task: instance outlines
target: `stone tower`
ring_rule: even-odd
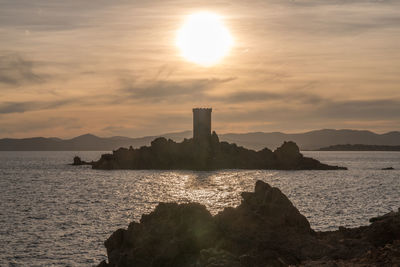
[[[211,115],[212,109],[210,108],[194,108],[193,111],[193,139],[196,140],[203,140],[209,138],[211,135]]]

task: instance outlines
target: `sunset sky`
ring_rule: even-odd
[[[0,138],[11,137],[53,136],[68,138],[87,133],[103,136],[120,135],[134,137],[186,130],[192,130],[192,107],[213,107],[213,127],[218,133],[264,131],[300,132],[324,128],[366,129],[381,133],[400,129],[400,0],[319,0],[175,1],[71,0],[66,1],[44,0],[0,0]],[[203,66],[187,61],[176,44],[177,33],[188,15],[203,11],[219,14],[233,39],[233,45],[228,54],[215,65]]]

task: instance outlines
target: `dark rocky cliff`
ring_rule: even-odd
[[[242,192],[243,202],[236,208],[227,208],[215,216],[211,215],[204,206],[196,203],[179,204],[173,203],[160,203],[152,213],[142,216],[140,222],[132,222],[127,229],[118,229],[105,242],[109,262],[103,261],[98,267],[162,267],[254,267],[300,265],[311,266],[400,266],[400,212],[393,212],[381,217],[374,218],[371,225],[352,229],[342,228],[333,232],[313,232],[308,221],[281,191],[261,181],[257,181],[254,192]]]

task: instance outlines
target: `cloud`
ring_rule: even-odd
[[[8,85],[17,86],[23,84],[33,84],[40,83],[44,81],[44,77],[41,75],[39,75],[33,71],[34,65],[33,61],[26,60],[19,55],[15,53],[0,55],[0,83]]]
[[[236,122],[256,121],[261,122],[271,121],[276,122],[290,122],[297,121],[306,123],[310,121],[325,122],[340,120],[356,120],[365,121],[376,120],[384,118],[387,120],[400,120],[400,99],[363,100],[334,100],[319,98],[320,104],[305,106],[292,105],[283,98],[280,105],[253,105],[253,108],[243,109],[228,109],[214,115],[221,121]]]
[[[167,110],[163,110],[163,112],[142,114],[138,116],[133,115],[127,120],[132,122],[131,124],[127,124],[117,120],[110,122],[110,125],[101,129],[102,134],[108,136],[112,135],[125,136],[134,136],[138,137],[143,136],[153,136],[168,133],[184,131],[191,129],[192,123],[192,114],[191,109],[188,109],[183,112],[175,113]]]
[[[122,93],[131,100],[157,101],[156,102],[178,99],[182,100],[185,99],[193,99],[204,98],[207,92],[222,84],[235,80],[235,78],[227,78],[223,79],[214,78],[210,79],[193,79],[177,81],[156,81],[146,82],[143,84],[137,84],[124,81],[125,84],[121,90]]]
[[[0,114],[21,113],[32,111],[51,109],[55,109],[64,106],[73,102],[77,101],[73,99],[64,99],[66,100],[44,101],[36,101],[14,102],[0,102]]]
[[[1,121],[2,128],[1,129],[0,134],[4,137],[20,135],[21,137],[44,136],[40,133],[44,130],[50,130],[55,128],[60,129],[64,132],[68,130],[81,128],[80,122],[76,118],[72,117],[63,117],[59,116],[55,117],[43,117],[33,116],[22,118],[17,121],[13,120],[9,120]],[[54,136],[53,134],[49,136]]]
[[[12,1],[0,0],[0,4],[2,7],[0,10],[0,24],[4,27],[27,27],[32,30],[39,31],[56,31],[69,30],[94,25],[89,23],[87,13],[96,11],[107,8],[114,4],[109,1],[104,0],[94,1],[87,1],[71,0],[67,2],[40,0],[35,1],[25,0]]]
[[[3,37],[0,47],[0,114],[2,122],[8,120],[22,125],[30,119],[40,115],[45,120],[56,114],[61,117],[75,114],[84,128],[134,135],[163,132],[167,126],[169,130],[190,128],[192,106],[205,104],[213,107],[216,125],[223,131],[232,124],[232,131],[243,131],[249,125],[259,125],[258,130],[295,130],[300,128],[341,127],[343,121],[363,123],[375,129],[382,127],[377,121],[387,120],[392,122],[391,130],[397,130],[399,118],[399,74],[400,66],[397,54],[399,40],[400,18],[398,14],[400,0],[261,0],[241,1],[125,0],[71,1],[31,0],[0,0],[0,32]],[[175,30],[180,26],[185,15],[196,11],[199,6],[220,13],[235,38],[235,45],[224,61],[212,68],[200,68],[181,59],[174,43]],[[21,125],[20,135],[28,134]],[[316,81],[313,86],[300,87],[311,82]],[[60,135],[71,134],[58,129]],[[8,127],[3,122],[0,128]],[[353,100],[362,98],[370,100]]]
[[[369,120],[374,119],[374,120],[383,118],[388,119],[400,119],[400,99],[379,99],[377,100],[361,100],[339,101],[331,101],[317,108],[317,116],[329,118],[350,119],[358,119]]]
[[[325,99],[317,95],[312,94],[308,93],[284,92],[276,93],[278,92],[258,91],[243,91],[241,92],[237,92],[228,94],[223,96],[215,97],[213,98],[217,101],[220,101],[226,103],[238,103],[259,102],[278,101],[282,101],[299,102],[305,104],[318,104],[326,100]]]

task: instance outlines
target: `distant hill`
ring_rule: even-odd
[[[317,130],[303,133],[287,134],[278,132],[266,133],[261,132],[241,134],[225,134],[221,136],[221,139],[236,143],[253,149],[259,149],[266,145],[269,148],[276,148],[284,141],[295,141],[302,150],[317,150],[320,148],[338,144],[354,144],[377,145],[387,145],[391,146],[396,145],[400,145],[400,132],[390,132],[383,134],[377,134],[370,131],[352,130],[341,130],[325,129],[323,130]]]
[[[336,145],[325,147],[318,149],[321,151],[400,151],[400,146],[395,146],[375,145],[370,145],[356,144],[354,145],[347,144],[343,145]]]
[[[219,136],[221,141],[226,141],[233,143],[252,149],[259,150],[265,147],[273,149],[279,146],[285,141],[293,141],[297,143],[302,150],[317,150],[323,147],[332,146],[338,144],[360,144],[369,145],[400,146],[400,132],[391,132],[383,134],[377,134],[369,131],[349,130],[334,130],[326,129],[294,134],[288,134],[277,132],[268,133],[258,132],[233,134],[235,133],[221,134]],[[60,151],[64,150],[68,151],[109,151],[114,150],[120,147],[127,147],[131,146],[136,147],[147,145],[157,137],[161,136],[172,139],[177,142],[181,141],[185,138],[191,138],[193,132],[189,131],[183,131],[185,132],[171,133],[155,136],[149,136],[138,138],[121,137],[117,136],[104,138],[89,134],[82,135],[71,139],[47,138],[42,137],[21,139],[0,139],[0,151]]]
[[[147,145],[158,136],[149,136],[138,138],[121,137],[119,136],[103,138],[90,134],[86,134],[74,138],[65,140],[57,138],[45,138],[41,137],[21,139],[0,139],[0,151],[110,151],[122,147],[127,147],[131,146],[136,147]],[[180,141],[187,137],[191,136],[191,131],[186,132],[164,134],[160,135],[174,140]]]

